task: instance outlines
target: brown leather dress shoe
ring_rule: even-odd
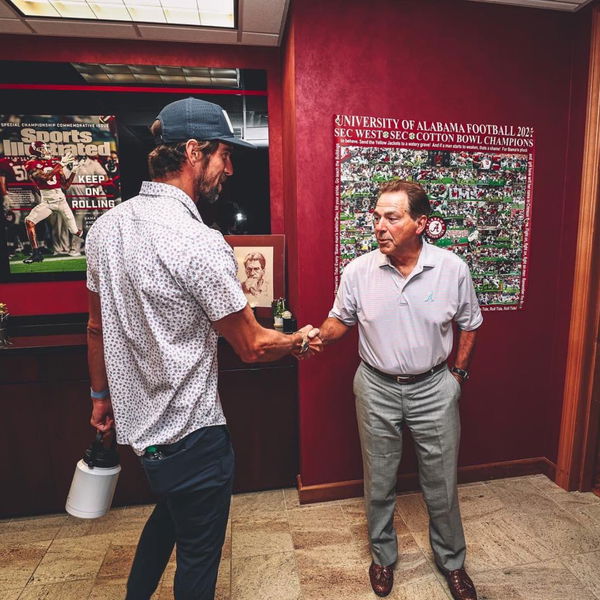
[[[449,571],[445,569],[438,567],[439,569],[445,577],[452,596],[456,600],[477,600],[477,595],[475,587],[472,580],[466,572],[464,568]]]
[[[391,592],[393,585],[393,566],[383,567],[372,562],[369,569],[369,574],[371,585],[373,590],[378,596],[383,597],[387,596]]]

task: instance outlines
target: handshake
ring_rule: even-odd
[[[323,351],[323,342],[320,336],[320,330],[317,328],[313,328],[312,325],[306,325],[297,331],[294,335],[300,336],[291,353],[294,356],[299,360],[303,360]]]

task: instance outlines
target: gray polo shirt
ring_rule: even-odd
[[[177,187],[155,182],[143,182],[140,195],[121,204],[100,217],[91,228],[86,241],[88,288],[100,294],[101,302],[105,362],[119,443],[131,445],[136,453],[142,454],[147,446],[173,443],[201,427],[223,424],[225,420],[217,392],[217,333],[211,323],[246,307],[247,302],[236,276],[237,268],[233,252],[220,233],[204,225],[193,200]]]
[[[362,360],[381,371],[392,374],[416,374],[425,372],[445,360],[451,352],[453,341],[452,320],[463,330],[470,331],[479,327],[483,320],[469,271],[465,262],[453,253],[424,242],[416,266],[406,279],[391,264],[388,257],[378,250],[360,256],[347,265],[343,273],[333,308],[329,314],[348,326],[359,323],[359,354]]]

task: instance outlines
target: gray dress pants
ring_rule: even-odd
[[[354,377],[354,389],[363,463],[365,501],[372,556],[376,564],[387,566],[394,564],[398,557],[396,533],[393,526],[393,518],[396,501],[397,475],[402,453],[402,428],[405,423],[413,436],[418,461],[419,479],[430,518],[429,528],[430,542],[436,562],[444,569],[453,570],[463,567],[466,551],[457,493],[457,467],[460,433],[458,402],[460,395],[460,385],[447,368],[442,369],[424,380],[409,384],[399,384],[372,371],[361,362]]]

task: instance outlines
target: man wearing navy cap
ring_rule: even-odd
[[[141,535],[127,586],[127,600],[150,600],[176,543],[177,559],[174,589],[176,600],[208,600],[213,598],[229,509],[233,471],[233,453],[217,390],[217,339],[220,332],[245,362],[272,361],[290,353],[299,357],[320,351],[317,331],[308,326],[290,336],[259,326],[236,278],[237,266],[233,253],[221,234],[203,223],[196,204],[216,201],[226,179],[233,174],[231,155],[233,147],[254,147],[235,137],[226,112],[218,105],[188,97],[165,106],[150,128],[158,146],[147,157],[152,181],[143,182],[140,194],[106,213],[95,222],[87,237],[89,308],[88,340],[93,426],[103,433],[115,427],[118,443],[130,445],[139,456],[153,490],[160,498]]]

